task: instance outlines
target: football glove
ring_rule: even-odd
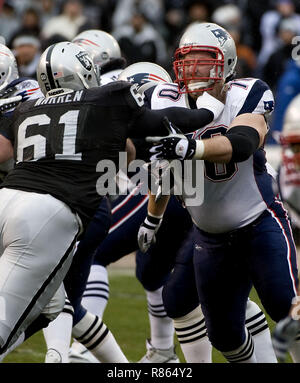
[[[144,253],[148,250],[150,246],[156,242],[155,234],[156,234],[162,222],[162,218],[154,217],[148,214],[144,221],[141,225],[139,229],[137,239],[138,239],[138,243],[140,250]]]
[[[163,121],[165,126],[169,132],[169,136],[159,137],[145,137],[147,142],[157,143],[149,151],[151,155],[150,160],[151,161],[162,159],[177,159],[181,160],[190,159],[194,156],[196,148],[196,140],[187,138],[180,130],[179,128],[174,125],[165,117]]]
[[[21,102],[22,98],[22,96],[12,96],[14,97],[4,98],[0,99],[0,112],[2,113],[7,111],[15,107]]]
[[[272,335],[272,341],[274,350],[277,357],[280,362],[284,362],[286,358],[288,352],[291,346],[294,342],[298,332],[300,329],[300,322],[288,316],[278,322]]]

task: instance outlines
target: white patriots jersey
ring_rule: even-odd
[[[247,161],[237,163],[221,164],[204,161],[204,195],[203,202],[195,206],[186,206],[194,222],[201,230],[211,233],[224,233],[248,225],[258,217],[274,199],[274,195],[272,187],[272,175],[267,171],[264,149],[258,149]],[[272,92],[263,81],[253,78],[237,79],[230,82],[225,107],[220,116],[209,124],[193,133],[194,139],[210,138],[216,135],[225,134],[236,116],[246,113],[254,113],[268,115],[274,109],[274,100]],[[190,108],[187,95],[178,93],[176,84],[162,84],[152,89],[152,94],[148,95],[152,109],[161,109],[174,106]],[[184,201],[188,198],[183,194]]]
[[[22,97],[22,102],[33,99],[37,98],[44,97],[42,92],[41,91],[38,83],[36,80],[28,78],[20,78],[16,80],[15,80],[8,85],[7,89],[14,86],[16,87],[16,91],[13,96],[16,96],[21,95]]]

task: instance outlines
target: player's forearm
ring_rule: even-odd
[[[167,207],[170,196],[165,195],[160,198],[156,203],[155,201],[155,197],[157,197],[149,192],[148,211],[149,214],[156,217],[162,217]]]
[[[212,139],[196,140],[196,149],[195,154],[193,158],[196,159],[202,159],[210,162],[219,163],[227,163],[231,160],[232,154],[232,146],[230,142],[227,137],[223,136],[219,136]]]
[[[255,127],[244,125],[234,125],[228,130],[225,136],[214,137],[210,139],[197,141],[196,143],[194,159],[202,159],[213,162],[220,163],[226,163],[232,160],[235,162],[242,162],[248,159],[259,147],[265,136],[266,129],[263,123]]]
[[[175,107],[176,108],[167,108],[163,110],[165,116],[167,116],[170,121],[179,127],[182,132],[186,134],[187,133],[193,132],[205,126],[213,121],[214,117],[213,112],[209,110],[204,108],[198,109],[191,109]]]
[[[215,115],[210,111],[204,108],[192,110],[185,108],[177,107],[168,108],[159,110],[150,110],[145,108],[143,113],[135,120],[135,125],[130,133],[130,137],[139,138],[149,136],[163,136],[169,133],[166,129],[163,123],[163,119],[166,115],[169,119],[169,120],[179,127],[183,133],[189,133],[195,131],[211,122]]]
[[[9,159],[13,158],[13,153],[14,155],[13,148],[13,147],[10,141],[11,140],[9,140],[1,134],[0,135],[0,163],[2,163],[9,160]]]

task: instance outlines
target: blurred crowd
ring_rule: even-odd
[[[294,56],[298,54],[297,45],[300,41],[300,0],[238,0],[232,1],[210,0],[38,0],[0,0],[0,35],[4,37],[8,47],[12,49],[17,59],[20,76],[36,77],[36,67],[42,51],[55,42],[71,40],[80,32],[89,29],[100,29],[111,33],[118,41],[123,55],[128,65],[139,61],[149,61],[158,63],[172,74],[172,58],[180,36],[187,25],[192,22],[211,21],[223,26],[231,33],[236,42],[238,57],[237,77],[258,77],[267,82],[275,94],[276,105],[271,124],[273,130],[281,130],[283,116],[286,106],[296,94],[300,93],[300,66]],[[270,143],[275,143],[274,138],[270,136]]]

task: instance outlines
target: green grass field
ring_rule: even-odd
[[[131,271],[125,273],[115,272],[110,272],[110,299],[104,317],[104,321],[113,333],[128,359],[133,362],[137,362],[145,353],[145,341],[149,334],[149,326],[147,308],[144,290]],[[5,358],[4,363],[43,363],[46,350],[45,343],[42,332],[38,332]],[[213,362],[218,363],[225,363],[225,360],[220,353],[215,350],[213,352]],[[176,350],[180,358],[181,362],[185,362],[178,343],[175,338]],[[250,297],[261,306],[260,302],[254,290]],[[274,323],[267,317],[271,330],[273,329]],[[292,362],[289,358],[286,362]]]

